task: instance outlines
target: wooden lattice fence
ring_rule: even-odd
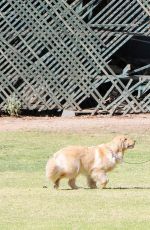
[[[0,107],[2,111],[8,98],[14,94],[22,104],[22,108],[32,110],[36,109],[40,111],[58,109],[58,110],[69,109],[76,111],[76,112],[105,113],[113,114],[117,112],[126,114],[129,113],[150,112],[150,78],[149,74],[139,74],[141,70],[150,69],[150,63],[132,71],[131,74],[123,73],[118,74],[111,64],[113,55],[126,43],[135,35],[150,37],[150,4],[149,0],[113,0],[100,4],[105,1],[93,0],[85,1],[77,0],[73,1],[57,0],[0,0]]]

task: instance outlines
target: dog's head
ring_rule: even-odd
[[[125,150],[134,148],[135,142],[135,140],[133,140],[126,136],[122,135],[120,136],[118,136],[113,139],[113,143],[114,141],[118,147],[119,150],[124,152]]]
[[[116,154],[117,158],[116,157],[117,163],[121,163],[123,159],[124,153],[125,150],[134,148],[135,142],[135,141],[126,136],[122,135],[120,136],[118,136],[113,139],[112,144],[114,150]]]

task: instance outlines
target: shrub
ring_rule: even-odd
[[[7,100],[6,104],[4,108],[5,112],[9,114],[11,116],[18,116],[20,114],[21,108],[21,103],[17,97],[16,98],[15,94],[14,94],[10,96]]]

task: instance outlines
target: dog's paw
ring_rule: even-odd
[[[43,188],[49,188],[45,185],[43,185]]]

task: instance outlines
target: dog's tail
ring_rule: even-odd
[[[49,159],[46,165],[46,176],[48,179],[53,181],[53,182],[57,180],[58,177],[59,179],[59,171],[55,161],[55,159],[51,158],[53,159]]]

